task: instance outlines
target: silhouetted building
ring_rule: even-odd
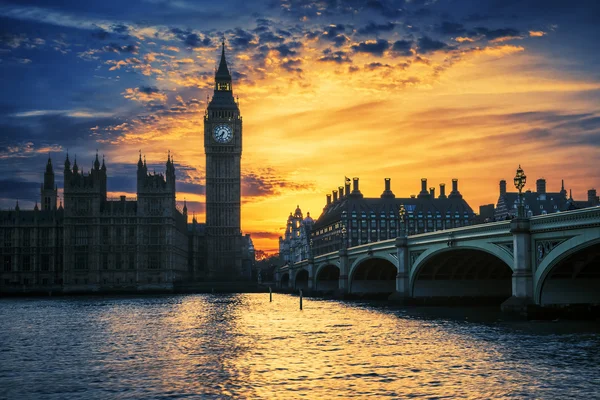
[[[207,251],[207,279],[226,281],[236,280],[249,280],[251,276],[242,265],[242,250],[244,246],[241,233],[240,209],[241,201],[241,185],[242,121],[238,105],[234,98],[232,90],[232,78],[227,65],[223,43],[220,63],[215,75],[215,83],[213,96],[207,108],[204,120],[204,145],[206,157],[206,226],[205,230]]]
[[[279,254],[284,264],[290,262],[296,262],[310,257],[310,235],[315,221],[311,217],[308,211],[305,219],[299,206],[298,206],[292,215],[291,211],[286,224],[285,238],[279,236]]]
[[[489,204],[485,205],[481,205],[479,208],[479,215],[476,215],[475,219],[476,223],[485,223],[494,221],[494,216],[495,208],[494,204]]]
[[[402,204],[405,210],[403,226],[408,235],[430,232],[473,224],[474,212],[463,198],[458,189],[458,179],[452,179],[452,191],[446,196],[445,184],[440,184],[440,194],[436,197],[434,187],[427,189],[427,180],[422,178],[420,194],[406,198],[396,198],[391,189],[391,180],[386,178],[383,192],[379,198],[365,198],[359,189],[359,178],[353,178],[353,186],[350,192],[350,180],[346,181],[345,187],[341,186],[326,196],[327,203],[321,215],[313,225],[311,237],[313,243],[312,250],[314,256],[339,250],[342,246],[349,247],[394,238],[399,235],[400,222],[399,209]]]
[[[529,217],[539,215],[543,215],[558,212],[597,206],[600,204],[595,188],[588,191],[588,199],[585,201],[578,201],[573,199],[571,194],[567,195],[564,185],[564,180],[561,184],[561,190],[558,192],[546,192],[546,179],[538,179],[536,182],[536,192],[528,190],[522,193],[525,215]],[[495,220],[501,220],[510,219],[516,217],[519,203],[519,192],[507,192],[507,184],[505,180],[501,180],[499,184],[499,196],[496,208],[494,214]]]
[[[129,199],[124,196],[114,200],[107,197],[107,168],[103,159],[101,165],[97,154],[92,169],[87,173],[82,173],[75,159],[72,166],[67,154],[64,165],[64,204],[56,205],[57,195],[52,162],[48,160],[41,190],[42,210],[36,205],[33,211],[22,211],[17,203],[14,210],[0,212],[0,259],[2,263],[0,271],[0,292],[45,292],[50,291],[73,292],[171,290],[180,283],[201,282],[210,278],[207,262],[205,227],[193,218],[189,225],[185,200],[182,210],[176,206],[175,165],[169,154],[164,173],[149,173],[141,154],[137,166],[137,198]],[[254,258],[254,249],[251,238],[247,235],[240,238],[240,259],[244,274],[251,274]]]

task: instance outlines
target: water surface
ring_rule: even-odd
[[[600,335],[597,327],[572,323],[502,322],[494,316],[485,322],[439,316],[437,312],[388,308],[370,304],[304,299],[304,311],[298,310],[298,297],[274,294],[274,303],[269,303],[268,294],[200,295],[116,298],[0,299],[0,398],[16,399],[199,398],[305,398],[311,399],[388,397],[397,398],[591,398],[600,396]]]

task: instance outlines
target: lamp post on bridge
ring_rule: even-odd
[[[399,208],[398,214],[399,216],[399,237],[403,237],[407,236],[407,233],[405,229],[405,222],[406,210],[403,204],[401,204]]]
[[[526,183],[526,176],[523,170],[520,165],[519,165],[514,178],[514,186],[518,189],[519,193],[519,201],[517,211],[517,218],[523,218],[525,217],[524,213],[524,209],[522,191]]]

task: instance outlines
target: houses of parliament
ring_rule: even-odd
[[[59,201],[53,162],[48,158],[40,193],[40,205],[31,210],[21,210],[17,202],[14,210],[0,211],[0,293],[40,292],[75,293],[122,291],[169,291],[198,282],[249,281],[254,260],[254,250],[250,235],[242,235],[240,227],[240,165],[242,146],[242,120],[232,92],[232,80],[228,68],[223,45],[220,63],[215,75],[214,93],[204,116],[204,142],[206,157],[206,224],[199,224],[194,217],[189,224],[186,203],[180,210],[176,203],[176,168],[171,155],[167,155],[164,173],[150,173],[140,151],[137,166],[137,199],[122,197],[115,199],[107,198],[107,165],[96,156],[92,169],[87,173],[80,169],[75,158],[72,165],[68,153],[64,161],[64,205]]]

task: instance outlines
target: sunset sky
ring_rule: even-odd
[[[343,184],[344,176],[359,177],[362,193],[373,198],[382,194],[385,177],[390,177],[396,197],[419,193],[421,178],[426,177],[431,187],[458,177],[460,191],[473,208],[497,201],[499,179],[511,180],[519,163],[529,178],[527,188],[535,189],[535,178],[546,177],[549,191],[559,191],[561,178],[576,199],[586,199],[587,188],[600,187],[600,1],[517,0],[451,0],[195,1],[191,0],[65,1],[22,0],[0,3],[0,208],[13,208],[17,198],[22,209],[34,207],[48,154],[52,157],[60,190],[66,150],[86,172],[91,168],[96,150],[107,159],[109,196],[136,195],[135,169],[140,148],[152,169],[163,173],[168,149],[175,156],[178,197],[204,223],[204,186],[203,113],[212,89],[221,38],[225,38],[227,56],[243,118],[242,191],[242,230],[252,234],[257,249],[275,252],[289,212],[298,205],[316,219],[325,204],[325,194]]]

